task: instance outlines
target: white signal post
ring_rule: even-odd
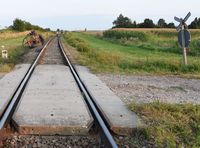
[[[181,34],[181,38],[182,39],[178,38],[180,46],[182,47],[183,58],[183,62],[185,66],[186,65],[188,64],[187,59],[187,54],[186,49],[189,45],[190,41],[191,36],[190,38],[190,33],[188,32],[186,23],[185,23],[191,15],[191,13],[189,12],[184,19],[176,17],[174,17],[175,20],[180,23],[177,28],[177,32],[178,30]]]
[[[8,57],[8,52],[9,51],[5,50],[5,46],[1,46],[2,50],[2,57],[3,59],[7,59]]]

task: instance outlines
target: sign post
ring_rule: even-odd
[[[185,44],[185,36],[184,29],[185,29],[183,25],[182,26],[181,33],[182,45],[183,55],[183,59],[184,65],[185,65],[189,64],[187,62],[187,56]]]
[[[183,57],[183,61],[184,65],[187,65],[188,64],[187,59],[187,50],[186,50],[189,46],[191,40],[191,36],[187,28],[188,28],[186,24],[186,22],[191,15],[191,13],[189,12],[184,19],[176,17],[174,17],[175,20],[180,23],[177,28],[178,33],[179,31],[178,36],[178,40],[179,44],[182,48]]]
[[[3,49],[6,47],[2,46],[1,45],[2,49],[2,57],[3,59],[7,59],[8,58],[8,54],[7,50]]]

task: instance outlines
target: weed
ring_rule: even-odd
[[[152,139],[150,138],[152,138],[156,141],[157,145],[162,146],[164,141],[168,141],[167,142],[170,147],[177,147],[175,146],[184,144],[188,147],[199,147],[200,145],[200,107],[199,105],[187,104],[171,104],[156,102],[153,103],[143,104],[137,104],[133,103],[129,106],[131,110],[135,112],[141,116],[146,124],[147,125],[146,132],[150,136],[146,138]]]

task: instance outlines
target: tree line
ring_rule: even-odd
[[[196,17],[191,23],[188,27],[191,29],[200,29],[200,18],[198,18]]]
[[[117,17],[117,19],[113,21],[113,25],[115,25],[111,28],[175,28],[175,24],[173,22],[169,23],[165,23],[167,22],[162,18],[158,20],[157,24],[154,24],[153,20],[152,20],[148,18],[147,18],[141,23],[136,23],[136,21],[132,21],[130,18],[126,17],[121,14]],[[187,27],[190,29],[200,29],[200,18],[195,18],[195,20],[191,22],[191,24]]]
[[[49,31],[50,31],[50,28],[47,28],[45,29],[37,25],[33,25],[30,23],[26,21],[16,18],[13,22],[13,26],[12,24],[9,28],[13,30],[23,32],[21,31],[34,30]]]

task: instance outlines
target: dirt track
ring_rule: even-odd
[[[191,103],[200,104],[200,80],[196,79],[191,79],[181,78],[173,76],[174,77],[164,76],[128,76],[120,75],[102,74],[98,74],[101,80],[109,86],[124,102],[129,103],[133,101],[137,103],[146,103],[156,101],[158,100],[162,102],[173,103]]]

